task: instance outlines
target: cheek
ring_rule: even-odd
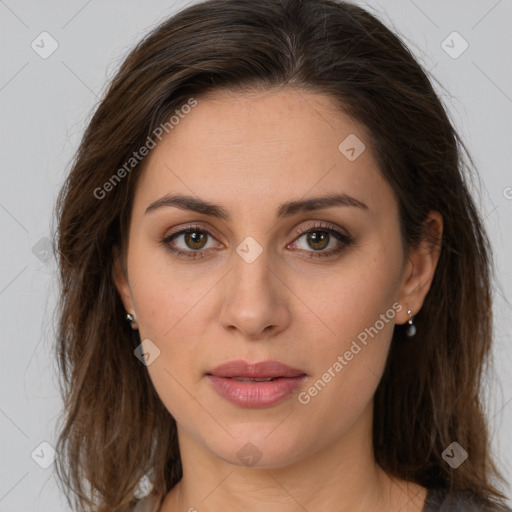
[[[315,414],[335,421],[349,421],[357,416],[371,399],[381,378],[393,333],[396,316],[403,306],[397,302],[400,280],[400,259],[382,246],[373,245],[352,258],[348,258],[323,286],[324,293],[309,294],[308,303],[316,311],[323,324],[322,329],[325,334],[309,349],[308,356],[315,373],[304,395],[299,398],[300,403],[315,410]],[[333,409],[333,404],[339,405]]]
[[[195,393],[195,386],[202,376],[201,367],[201,342],[205,342],[202,325],[207,317],[208,293],[218,280],[217,275],[210,270],[202,275],[193,264],[187,265],[172,264],[168,255],[161,249],[149,249],[134,245],[130,261],[129,273],[134,305],[137,315],[141,340],[148,339],[157,347],[160,355],[146,368],[157,393],[168,410],[181,423],[192,423],[205,412],[191,396]]]
[[[191,324],[187,321],[190,315],[194,316],[200,310],[209,291],[218,279],[215,274],[204,265],[198,265],[193,262],[185,263],[177,263],[173,256],[160,247],[148,247],[134,244],[132,255],[130,271],[130,279],[134,304],[137,313],[142,335],[149,338],[154,338],[165,343],[178,335],[182,337],[187,337],[186,329]]]
[[[195,383],[199,380],[198,353],[198,343],[199,339],[192,320],[201,308],[201,295],[195,288],[185,292],[185,286],[175,279],[171,279],[165,272],[159,272],[156,266],[141,273],[139,283],[133,287],[134,302],[140,318],[139,327],[141,339],[150,339],[158,349],[158,356],[147,368],[150,378],[157,393],[165,407],[178,422],[184,424],[192,424],[204,413],[197,401],[191,398],[195,393]]]
[[[401,280],[401,260],[398,252],[384,244],[374,242],[353,252],[330,270],[317,274],[314,278],[304,275],[294,283],[294,292],[314,311],[317,321],[321,321],[325,342],[321,346],[329,346],[333,349],[341,350],[361,333],[377,323],[377,329],[382,332],[384,339],[391,336],[396,310],[401,307],[395,302],[399,296]],[[381,314],[386,317],[381,320]]]

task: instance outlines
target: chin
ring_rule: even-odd
[[[213,453],[230,464],[248,468],[271,469],[285,467],[296,462],[305,452],[304,436],[299,432],[294,432],[284,428],[276,421],[267,423],[255,425],[244,424],[237,427],[227,429],[234,437],[225,436],[222,443],[207,443]]]

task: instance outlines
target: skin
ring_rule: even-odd
[[[337,111],[328,96],[285,88],[261,92],[216,92],[203,99],[146,158],[134,200],[126,259],[116,261],[115,282],[125,307],[137,319],[141,340],[150,339],[161,353],[147,368],[158,395],[176,420],[184,472],[183,480],[169,492],[160,510],[164,512],[194,510],[212,512],[230,510],[278,512],[330,510],[345,511],[421,511],[427,492],[422,486],[389,477],[375,462],[371,442],[373,397],[383,371],[395,323],[404,324],[409,318],[407,308],[417,314],[431,285],[440,249],[427,243],[405,254],[400,234],[397,202],[392,189],[380,174],[364,126]],[[276,360],[307,372],[308,378],[295,393],[276,405],[260,409],[242,409],[216,394],[204,374],[221,363],[235,359],[251,361]],[[298,393],[306,391],[347,351],[358,334],[374,324],[395,303],[400,310],[307,405],[299,402]],[[352,206],[336,206],[276,219],[277,207],[284,202],[335,193],[346,193],[367,205],[367,210]],[[233,217],[228,221],[168,206],[145,213],[147,206],[168,193],[191,195],[223,206]],[[354,241],[332,256],[309,258],[308,255],[343,246],[334,236],[318,252],[297,229],[322,222],[351,235]],[[169,253],[160,240],[192,224],[210,232],[202,246],[180,235],[172,242],[184,251],[203,251],[203,258],[189,259]],[[350,162],[338,149],[339,143],[353,133],[367,146],[358,158]],[[262,247],[262,253],[250,264],[235,251],[249,235]],[[261,457],[254,466],[246,466],[236,455],[246,443],[253,443]],[[436,212],[429,212],[429,227],[440,236],[443,218]]]

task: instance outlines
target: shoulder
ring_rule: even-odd
[[[504,506],[490,504],[484,501],[471,491],[449,491],[446,489],[429,489],[425,503],[425,506],[422,512],[512,512],[511,509]]]

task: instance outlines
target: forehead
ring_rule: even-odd
[[[371,142],[363,125],[337,109],[332,99],[325,95],[290,88],[265,91],[251,92],[217,91],[197,100],[197,105],[189,110],[146,158],[136,194],[135,208],[141,208],[167,193],[178,192],[195,195],[248,211],[261,209],[262,202],[279,204],[285,200],[302,198],[310,193],[314,195],[336,192],[346,193],[385,207],[386,201],[393,200],[392,191],[382,177],[371,149]],[[353,159],[353,152],[346,153],[347,145],[355,148],[357,158]]]

